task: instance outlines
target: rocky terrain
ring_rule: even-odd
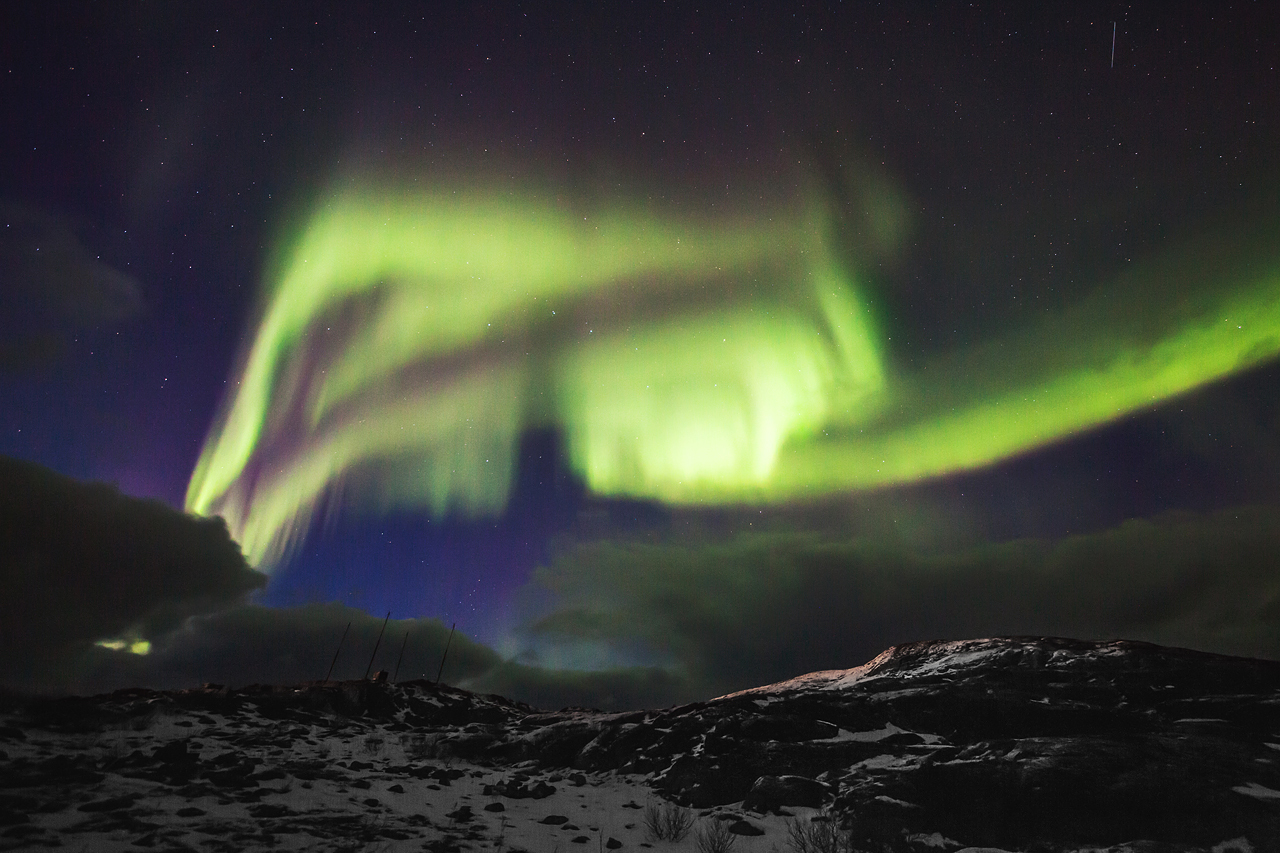
[[[550,713],[499,698],[418,681],[391,685],[369,682],[168,691],[130,690],[89,698],[36,699],[10,695],[0,700],[0,849],[169,850],[480,850],[546,852],[575,849],[785,853],[852,853],[856,851],[1280,851],[1280,662],[1234,658],[1123,641],[1103,643],[1047,638],[1002,638],[895,646],[857,669],[816,673],[704,702],[658,710],[610,714],[573,708]]]

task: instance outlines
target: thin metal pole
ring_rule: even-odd
[[[456,627],[456,623],[453,623],[449,637],[447,641],[446,645],[435,683],[438,685],[440,681],[441,676],[453,634]]]
[[[409,633],[407,630],[406,632],[398,658],[395,670],[392,679],[393,684],[398,679],[398,673],[403,656]]]
[[[371,669],[382,637],[387,623],[389,620],[390,612],[389,610],[385,619],[384,618],[384,623],[377,639],[374,650],[364,676],[364,680],[368,680]]]
[[[334,667],[344,641],[351,624],[350,620],[343,634],[328,671],[325,676],[324,683],[328,682]]]

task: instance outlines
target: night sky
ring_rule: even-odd
[[[359,12],[268,4],[25,4],[0,11],[0,456],[7,457],[3,524],[7,685],[49,690],[321,678],[347,622],[355,624],[334,676],[361,676],[387,610],[393,618],[376,665],[391,669],[407,631],[401,677],[433,676],[451,625],[459,630],[444,679],[544,704],[649,705],[705,697],[817,669],[858,665],[893,642],[1017,633],[1142,639],[1228,653],[1280,658],[1280,15],[1265,2],[1132,4],[777,4],[766,7],[382,4]]]

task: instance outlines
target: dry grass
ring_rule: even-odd
[[[841,828],[838,821],[833,815],[821,814],[807,822],[796,819],[788,821],[787,828],[789,845],[795,853],[855,853],[851,832]]]
[[[651,802],[645,806],[643,820],[651,840],[658,841],[681,841],[686,837],[694,822],[694,816],[692,812],[673,803],[658,804]]]
[[[695,843],[699,853],[730,853],[739,837],[730,831],[728,822],[714,818],[702,821],[695,835]]]

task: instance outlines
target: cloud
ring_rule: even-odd
[[[65,681],[95,641],[117,637],[150,638],[175,629],[191,615],[224,608],[265,583],[265,577],[250,568],[222,522],[184,515],[157,501],[129,498],[108,485],[80,483],[30,463],[0,456],[0,649],[0,682],[28,686]]]
[[[1023,540],[973,547],[940,555],[923,555],[897,543],[883,545],[871,540],[833,541],[806,534],[752,534],[717,544],[662,545],[599,542],[575,547],[535,574],[534,588],[555,597],[555,605],[530,621],[526,635],[534,648],[553,654],[596,652],[595,666],[646,658],[663,663],[704,696],[769,682],[813,670],[856,666],[890,645],[918,639],[1024,634],[1130,638],[1236,654],[1280,658],[1280,508],[1253,505],[1207,515],[1178,512],[1131,521],[1102,532],[1053,540]]]
[[[140,286],[134,278],[102,262],[80,239],[65,219],[17,205],[0,204],[0,275],[3,279],[5,299],[9,306],[22,305],[52,312],[80,326],[118,322],[140,312],[144,306]]]
[[[379,644],[384,618],[336,603],[318,603],[289,608],[272,608],[249,604],[193,618],[172,633],[159,638],[151,654],[145,657],[96,650],[85,668],[88,675],[71,687],[77,692],[97,692],[127,685],[142,685],[166,688],[188,687],[210,681],[235,686],[256,683],[286,684],[324,679],[331,667],[334,680],[357,679],[383,668],[400,679],[436,678],[447,642],[449,649],[442,675],[445,683],[462,684],[500,664],[498,654],[456,632],[450,641],[450,627],[435,619],[399,619],[389,621]]]
[[[334,602],[287,608],[272,608],[249,604],[191,618],[179,628],[156,639],[151,654],[142,656],[96,647],[81,649],[75,673],[56,686],[77,693],[99,693],[127,686],[182,688],[209,682],[238,686],[254,683],[285,684],[321,680],[331,671],[334,680],[357,679],[383,668],[400,681],[441,676],[443,682],[479,692],[495,693],[543,708],[574,706],[613,709],[666,705],[697,698],[686,679],[657,667],[633,667],[601,672],[565,670],[505,661],[493,650],[455,632],[437,619],[391,619],[379,644],[384,618]],[[449,651],[440,669],[446,643]]]
[[[145,305],[139,283],[131,276],[101,261],[80,239],[66,220],[13,204],[0,205],[0,372],[20,373],[52,362],[61,354],[68,331],[120,322],[141,312]]]
[[[26,690],[93,693],[134,686],[177,689],[210,681],[233,685],[319,680],[331,672],[334,679],[360,678],[369,670],[387,669],[403,680],[441,676],[446,683],[502,694],[544,707],[579,705],[614,708],[693,698],[681,678],[656,668],[583,673],[502,661],[500,654],[433,619],[391,619],[379,643],[384,618],[332,602],[279,609],[245,603],[246,594],[265,585],[266,577],[250,568],[220,519],[202,519],[182,514],[157,501],[129,498],[110,485],[78,482],[31,463],[0,456],[0,676],[0,684]],[[148,640],[149,654],[130,654],[129,644]],[[97,641],[124,638],[124,649],[103,648]]]
[[[680,675],[659,667],[621,667],[600,671],[586,671],[567,669],[553,669],[513,662],[505,662],[467,684],[470,689],[514,698],[540,708],[584,707],[611,710],[662,707],[703,698],[697,691],[697,687]]]
[[[399,679],[435,678],[447,642],[444,682],[525,701],[538,707],[587,706],[611,709],[660,706],[701,699],[819,669],[856,666],[891,645],[919,639],[1025,634],[1137,639],[1220,652],[1280,658],[1280,507],[1245,506],[1209,514],[1170,512],[1090,534],[924,550],[873,528],[852,539],[785,531],[710,540],[706,532],[663,544],[599,541],[566,547],[525,589],[530,618],[524,630],[525,652],[512,660],[432,619],[391,620],[371,663],[383,617],[334,603],[279,609],[245,603],[244,595],[264,584],[265,577],[249,568],[221,522],[187,517],[157,502],[132,499],[105,485],[77,483],[29,463],[0,458],[0,639],[7,654],[0,664],[0,682],[17,688],[97,692],[128,686],[183,687],[211,681],[234,685],[310,681],[325,677],[342,640],[332,678],[360,678],[369,669],[398,670]],[[116,636],[150,640],[150,655],[101,648],[94,641]]]

